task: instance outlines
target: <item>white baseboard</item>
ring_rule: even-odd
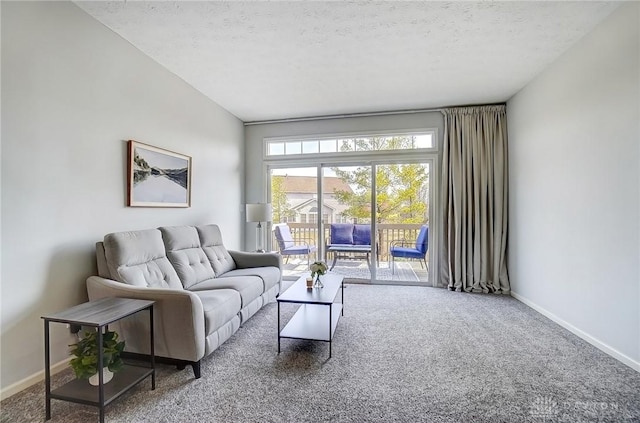
[[[562,319],[535,303],[511,290],[511,296],[558,324],[599,349],[609,355],[626,365],[639,372],[640,372],[640,362],[636,361],[608,345]]]
[[[45,374],[44,370],[42,370],[17,382],[5,388],[0,391],[0,400],[4,400],[21,391],[44,380],[45,378]],[[68,367],[68,363],[72,357],[69,357],[51,366],[51,376],[64,370]]]

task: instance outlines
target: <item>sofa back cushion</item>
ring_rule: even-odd
[[[428,225],[423,225],[418,235],[416,242],[416,249],[422,253],[426,254],[426,253],[428,249]]]
[[[342,244],[353,245],[353,236],[354,224],[330,224],[330,244]]]
[[[235,262],[224,246],[220,229],[217,225],[212,224],[196,227],[200,239],[200,243],[215,273],[218,276],[236,268],[236,264]]]
[[[354,224],[354,230],[353,235],[354,245],[371,245],[371,226],[368,224]]]
[[[183,289],[177,274],[166,256],[165,249],[160,230],[155,229],[148,230],[112,233],[105,236],[103,242],[106,262],[111,279],[132,285],[142,287]]]
[[[161,232],[168,258],[175,270],[184,288],[187,289],[201,282],[209,280],[215,277],[214,271],[204,251],[201,247],[200,239],[196,228],[192,226],[175,226],[171,227],[159,227]]]

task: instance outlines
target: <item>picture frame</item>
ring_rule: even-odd
[[[133,140],[128,140],[128,160],[127,207],[191,207],[191,181],[192,161],[191,157],[168,150],[146,144]]]

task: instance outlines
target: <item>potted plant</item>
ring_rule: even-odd
[[[68,346],[72,347],[71,354],[75,357],[69,362],[78,378],[85,379],[89,379],[90,384],[96,386],[99,384],[98,365],[97,331],[86,331],[81,339],[76,343]],[[113,331],[108,331],[103,334],[103,382],[106,383],[111,380],[113,374],[121,369],[124,365],[121,356],[125,346],[125,341],[118,341],[118,334]]]
[[[320,280],[320,275],[324,275],[328,269],[327,264],[322,261],[316,261],[310,265],[311,277],[315,279],[314,287],[322,288],[323,286]]]

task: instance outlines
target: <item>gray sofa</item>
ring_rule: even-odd
[[[156,355],[176,362],[181,369],[191,364],[196,378],[200,378],[200,360],[215,350],[238,330],[240,326],[264,305],[274,300],[281,288],[281,258],[278,254],[229,251],[224,247],[220,230],[217,225],[179,226],[108,234],[96,246],[99,276],[92,276],[87,279],[87,288],[90,301],[106,297],[121,297],[154,300],[154,342]],[[126,351],[132,353],[149,354],[149,337],[148,316],[139,313],[112,326],[126,342]]]

